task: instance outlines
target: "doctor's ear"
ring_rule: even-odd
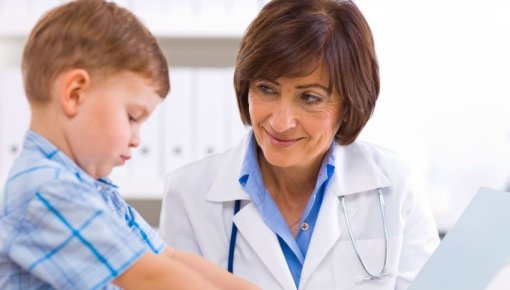
[[[64,112],[67,116],[72,117],[77,113],[80,105],[84,99],[86,90],[91,86],[91,81],[89,73],[83,69],[72,69],[61,74],[56,78],[54,89],[56,94],[54,95],[58,100]]]

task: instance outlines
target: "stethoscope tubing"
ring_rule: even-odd
[[[345,196],[340,196],[344,217],[348,230],[351,242],[357,257],[364,270],[368,276],[363,278],[363,280],[376,280],[391,276],[387,272],[386,274],[389,251],[387,225],[384,207],[385,206],[382,188],[377,188],[379,200],[381,217],[383,226],[385,245],[385,255],[382,269],[379,274],[375,274],[369,270],[361,255],[353,234],[351,224],[348,217],[348,211],[345,200]],[[232,222],[232,227],[230,240],[227,270],[231,273],[233,273],[235,247],[238,229],[234,222]],[[234,206],[234,216],[240,209],[240,200],[236,200]]]
[[[375,274],[369,270],[364,260],[361,255],[356,241],[353,234],[351,224],[348,217],[348,211],[345,200],[345,196],[340,196],[340,198],[342,205],[344,217],[347,227],[352,245],[354,249],[356,255],[365,272],[367,273],[368,277],[364,277],[363,280],[369,280],[382,279],[390,275],[386,273],[387,269],[388,253],[388,239],[387,226],[384,208],[385,205],[382,190],[381,188],[377,188],[379,199],[381,217],[383,225],[384,236],[385,246],[385,253],[383,266],[379,274]]]
[[[230,241],[229,247],[228,264],[227,268],[228,272],[233,273],[234,258],[234,254],[237,235],[237,231],[238,231],[237,227],[233,221],[232,223],[232,227]],[[240,207],[240,200],[236,200],[234,206],[234,216],[239,211]]]

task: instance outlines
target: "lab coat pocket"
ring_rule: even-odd
[[[393,236],[388,238],[388,254],[387,265],[385,273],[390,274],[379,279],[370,279],[358,257],[350,239],[339,241],[334,249],[335,279],[336,289],[346,289],[367,290],[376,289],[380,290],[385,289],[389,289],[393,290],[395,286],[403,236]],[[366,267],[372,274],[379,275],[384,267],[385,255],[385,242],[384,238],[373,239],[355,240],[358,252]]]

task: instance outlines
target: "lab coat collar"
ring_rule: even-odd
[[[379,188],[383,188],[392,185],[388,178],[383,172],[370,153],[368,147],[364,142],[356,142],[346,146],[337,145],[336,153],[335,172],[333,178],[336,179],[336,196],[348,195],[373,190]]]
[[[206,197],[207,201],[220,202],[225,202],[239,200],[251,200],[250,196],[244,191],[239,181],[240,174],[244,158],[250,139],[250,134],[247,134],[233,151],[225,153],[231,158],[225,158],[223,163],[218,170],[217,178],[213,182]]]
[[[338,196],[348,195],[390,186],[391,184],[388,178],[382,171],[368,151],[367,147],[361,142],[356,142],[346,146],[336,145],[335,170],[333,177],[336,184],[334,194]],[[214,181],[207,195],[207,200],[217,202],[224,202],[238,200],[250,200],[249,196],[243,189],[239,182],[239,176],[244,158],[249,142],[250,134],[247,134],[233,151],[226,153],[229,156],[218,170],[217,178]],[[332,188],[331,184],[328,188]]]

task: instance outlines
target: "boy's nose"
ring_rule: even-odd
[[[135,148],[137,148],[140,144],[140,136],[139,132],[134,132],[131,139],[129,146]]]

